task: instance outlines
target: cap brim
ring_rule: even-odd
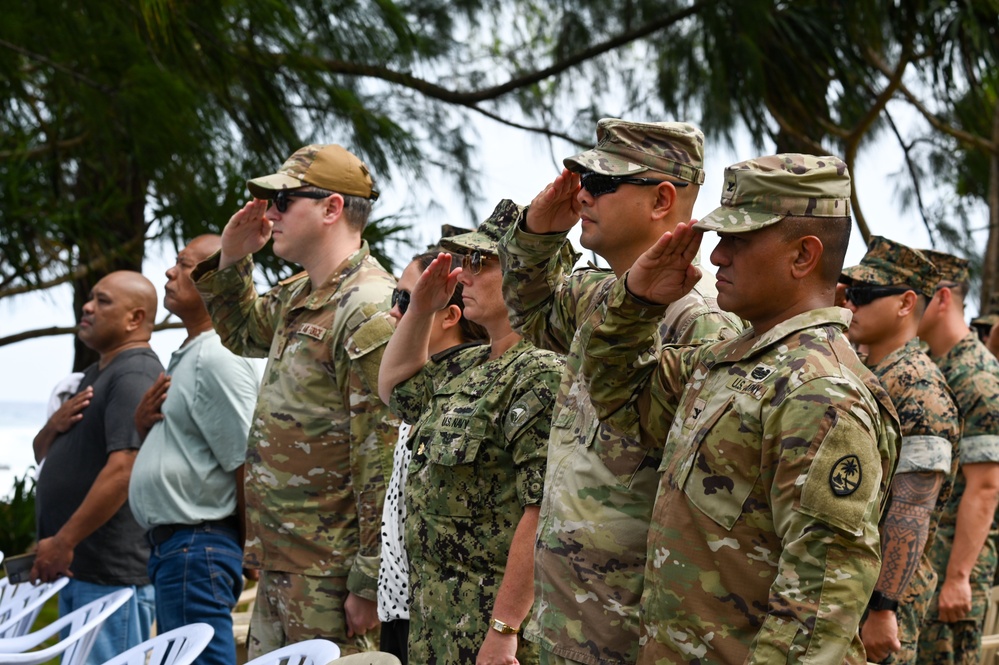
[[[576,173],[591,171],[604,175],[625,176],[644,172],[651,169],[647,166],[639,164],[616,155],[594,148],[563,160],[565,167]]]
[[[271,199],[277,191],[300,188],[306,185],[306,183],[294,177],[283,174],[272,174],[247,181],[247,187],[252,195],[258,199]]]
[[[723,206],[716,209],[695,223],[692,228],[703,231],[715,231],[721,233],[737,233],[753,231],[772,225],[782,220],[787,215],[753,211],[742,208],[732,208]]]
[[[477,232],[472,232],[441,239],[440,246],[448,252],[461,253],[466,253],[478,250],[478,251],[496,255],[498,254],[498,243],[484,234]]]
[[[839,281],[850,284],[854,282],[858,282],[880,286],[889,286],[893,283],[890,277],[880,271],[871,268],[870,266],[858,265],[843,269]]]
[[[982,325],[993,326],[997,323],[999,323],[999,314],[993,314],[975,318],[971,322],[972,325]]]

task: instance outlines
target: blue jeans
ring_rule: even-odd
[[[194,665],[234,665],[236,657],[231,612],[242,590],[242,552],[236,531],[220,526],[203,526],[181,529],[152,549],[147,569],[157,593],[156,615],[159,633],[195,622],[209,623],[215,630],[215,636],[196,661]]]
[[[96,584],[72,579],[59,593],[59,614],[63,616],[91,602],[120,589],[131,588],[134,593],[130,599],[106,620],[96,637],[93,647],[86,661],[86,665],[101,665],[117,655],[138,644],[149,639],[154,616],[154,590],[152,585],[134,586],[125,585],[121,586]]]

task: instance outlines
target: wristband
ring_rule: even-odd
[[[868,605],[868,610],[881,611],[888,610],[896,613],[899,603],[898,601],[887,598],[882,592],[875,590],[872,595]]]

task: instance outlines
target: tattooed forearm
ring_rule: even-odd
[[[906,473],[894,477],[891,488],[891,497],[882,528],[882,568],[876,588],[889,598],[898,600],[902,598],[912,576],[918,568],[920,559],[927,541],[932,515],[943,480],[943,473]]]

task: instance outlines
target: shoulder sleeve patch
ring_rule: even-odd
[[[345,341],[345,347],[349,357],[355,359],[361,357],[385,344],[394,332],[394,328],[388,319],[387,314],[373,316],[357,328]]]
[[[879,505],[878,494],[882,478],[882,465],[875,436],[854,419],[830,408],[826,416],[832,415],[831,427],[819,431],[820,439],[812,444],[809,454],[812,458],[802,484],[799,506],[800,511],[817,519],[836,530],[860,537],[871,520],[876,522]]]

